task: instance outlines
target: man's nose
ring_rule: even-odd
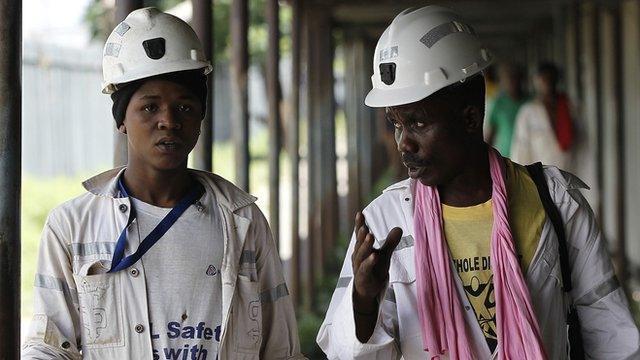
[[[399,130],[399,133],[396,134],[397,146],[399,153],[417,153],[418,149],[416,142],[411,138],[407,132],[403,130]]]
[[[182,124],[178,117],[169,109],[165,109],[162,113],[160,118],[158,122],[158,129],[163,130],[179,130],[182,128]]]

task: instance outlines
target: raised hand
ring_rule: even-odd
[[[354,277],[354,309],[357,314],[365,315],[370,314],[375,314],[377,307],[376,299],[387,281],[391,257],[402,236],[402,230],[397,227],[392,229],[388,234],[384,245],[379,249],[373,249],[374,239],[365,223],[364,215],[360,212],[357,212],[355,222],[356,241],[352,255],[352,262]]]

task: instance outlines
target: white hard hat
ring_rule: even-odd
[[[192,28],[184,21],[172,15],[164,13],[152,7],[132,11],[112,32],[106,41],[103,53],[103,74],[102,93],[109,94],[115,92],[120,84],[157,75],[180,71],[202,69],[205,75],[212,71],[212,67],[209,61],[205,58],[202,45]]]
[[[437,91],[480,72],[491,63],[492,55],[481,43],[472,28],[450,9],[438,6],[426,6],[417,10],[408,9],[399,14],[386,29],[378,41],[374,55],[374,73],[372,79],[373,88],[366,97],[365,104],[371,107],[387,107],[412,103],[423,99]]]

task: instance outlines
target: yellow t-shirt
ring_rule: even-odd
[[[482,204],[468,207],[455,207],[443,205],[443,219],[445,235],[455,267],[461,279],[467,296],[475,312],[476,317],[492,352],[497,344],[494,290],[492,279],[490,252],[491,235],[493,222],[492,199]],[[545,219],[545,213],[535,185],[524,167],[506,160],[506,182],[510,227],[523,272],[525,276],[536,250]]]

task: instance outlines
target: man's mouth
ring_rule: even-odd
[[[407,167],[409,176],[414,179],[419,178],[424,172],[426,168],[426,166],[422,164],[408,163],[404,163],[405,167]]]
[[[166,152],[174,152],[178,150],[178,149],[182,147],[182,143],[181,142],[174,139],[163,139],[156,143],[156,147],[158,147],[161,151]]]

